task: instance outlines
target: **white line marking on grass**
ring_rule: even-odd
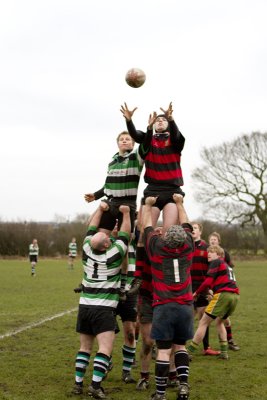
[[[46,322],[51,321],[55,319],[71,313],[75,311],[77,311],[77,307],[70,310],[65,311],[54,315],[50,317],[48,317],[36,322],[34,322],[28,325],[26,325],[13,331],[12,331],[0,336],[0,339],[4,339],[4,338],[12,336],[27,330],[41,325],[45,323]]]

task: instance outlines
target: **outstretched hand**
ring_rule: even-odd
[[[148,125],[151,130],[155,122],[157,117],[157,113],[154,111],[153,113],[149,115]]]
[[[125,106],[121,105],[121,109],[120,110],[127,121],[130,121],[131,120],[133,115],[137,108],[136,106],[133,110],[129,110],[127,105],[125,101],[124,105]]]
[[[173,113],[172,102],[170,102],[170,103],[167,110],[165,110],[162,108],[159,109],[165,114],[165,115],[168,121],[173,120],[172,113]]]
[[[89,203],[90,202],[94,201],[95,199],[95,197],[93,193],[88,193],[90,194],[85,194],[84,197],[85,201]]]

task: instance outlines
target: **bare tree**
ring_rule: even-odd
[[[203,148],[201,155],[204,164],[200,168],[196,168],[192,174],[196,199],[203,204],[206,212],[206,216],[215,217],[220,220],[226,222],[239,222],[243,225],[248,224],[255,225],[260,222],[264,233],[264,249],[267,254],[267,133],[254,132],[250,135],[243,135],[231,142],[226,142],[220,145],[209,148]]]

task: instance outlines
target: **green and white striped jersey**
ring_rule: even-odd
[[[76,257],[77,255],[77,244],[73,242],[70,242],[69,245],[69,256],[72,257]]]
[[[132,282],[134,278],[134,274],[136,269],[136,253],[134,241],[132,240],[128,248],[128,257],[127,276],[127,280],[125,288],[126,291],[130,289]]]
[[[104,187],[104,193],[108,196],[112,196],[116,198],[120,197],[137,196],[138,185],[144,162],[142,150],[142,146],[139,146],[138,148],[128,153],[126,153],[122,156],[117,153],[114,155],[112,160],[108,166],[107,176]]]
[[[80,298],[80,304],[90,306],[102,306],[116,308],[119,301],[119,292],[121,281],[121,267],[122,261],[127,251],[129,236],[127,233],[120,232],[117,238],[105,252],[94,251],[91,247],[90,242],[91,237],[97,232],[96,227],[90,227],[83,244],[83,259],[84,275],[82,283],[84,288]]]
[[[30,256],[34,255],[38,256],[39,252],[39,248],[37,244],[34,245],[32,242],[29,246],[29,254]]]

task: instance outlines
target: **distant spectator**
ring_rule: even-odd
[[[29,246],[29,258],[31,266],[31,276],[33,276],[33,278],[36,274],[36,265],[38,261],[39,249],[38,243],[37,239],[33,239],[32,243]]]
[[[74,261],[77,255],[77,246],[76,239],[74,236],[69,244],[68,249],[69,253],[68,254],[68,259],[69,269],[73,269],[74,267]]]

